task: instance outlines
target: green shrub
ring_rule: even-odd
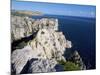
[[[65,62],[62,60],[57,62],[59,62],[59,64],[63,65],[64,71],[69,71],[80,70],[80,67],[74,63],[69,61]]]

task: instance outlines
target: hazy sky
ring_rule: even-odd
[[[86,6],[81,5],[77,5],[65,4],[52,4],[54,3],[50,4],[52,3],[46,3],[34,2],[30,2],[26,1],[28,2],[22,1],[18,1],[12,0],[12,9],[19,10],[26,10],[35,11],[39,11],[45,14],[57,15],[72,16],[88,17],[95,17],[96,10],[95,12],[96,8],[95,6],[88,6],[84,5]]]

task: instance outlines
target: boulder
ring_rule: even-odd
[[[11,65],[13,69],[12,72],[12,73],[16,73],[16,74],[20,73],[25,65],[26,65],[27,61],[31,59],[31,58],[35,58],[36,57],[34,52],[33,51],[31,47],[27,46],[26,47],[22,49],[18,49],[12,52],[11,57],[11,64],[13,65]],[[34,55],[33,56],[33,54],[34,54]]]
[[[43,59],[36,59],[38,60],[31,59],[29,64],[30,64],[28,71],[28,73],[37,73],[50,72],[56,72],[55,65],[56,67],[57,61],[53,60]]]

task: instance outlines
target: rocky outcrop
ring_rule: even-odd
[[[22,49],[15,50],[12,54],[11,59],[12,67],[12,69],[13,67],[12,72],[16,73],[20,73],[25,65],[26,65],[27,61],[31,59],[31,58],[35,58],[35,54],[32,49],[32,48],[28,46]],[[33,56],[33,54],[34,54],[34,55]]]
[[[24,73],[30,73],[45,72],[49,72],[62,71],[61,64],[60,66],[57,62],[58,60],[62,60],[66,61],[63,55],[67,47],[68,48],[72,48],[71,41],[67,40],[66,39],[62,32],[59,32],[58,29],[58,20],[56,19],[51,18],[33,19],[28,17],[12,16],[12,22],[11,20],[12,26],[11,24],[12,30],[11,29],[12,39],[12,44],[15,41],[20,40],[18,39],[22,40],[21,46],[23,43],[23,42],[26,44],[20,47],[17,47],[12,53],[12,61],[11,59],[12,67],[12,73],[17,73],[15,74]],[[28,41],[25,43],[26,40],[22,38],[28,38]],[[30,36],[34,36],[34,38],[31,38],[30,40]]]
[[[70,58],[69,60],[74,62],[75,64],[79,66],[81,70],[86,70],[86,68],[85,64],[84,64],[82,59],[79,54],[78,51],[74,51],[74,52]]]
[[[31,60],[29,63],[30,65],[29,66],[28,73],[36,73],[49,72],[56,72],[55,66],[56,66],[57,63],[58,62],[53,59],[52,60],[46,59],[40,59],[36,60],[32,59]]]
[[[39,58],[37,55],[37,53],[34,53],[34,52],[30,46],[28,46],[22,49],[15,50],[12,54],[12,59],[11,57],[12,61],[11,59],[12,67],[12,73],[17,74],[22,73],[20,74],[29,73],[35,73],[46,72],[50,72],[63,71],[63,67],[60,65],[58,63],[55,59],[51,58],[53,59],[47,59]]]
[[[29,66],[28,73],[41,73],[45,72],[43,73],[49,72],[53,72],[64,71],[63,68],[63,66],[59,64],[58,63],[58,62],[53,59],[49,60],[50,59],[41,59],[37,60],[31,59],[32,60],[28,63],[31,64]]]
[[[15,44],[11,46],[15,46],[13,52],[12,50],[11,59],[12,69],[12,73],[17,74],[22,73],[32,73],[49,72],[64,71],[63,66],[59,64],[58,60],[59,61],[66,61],[66,57],[65,59],[64,54],[66,52],[66,48],[68,48],[68,49],[72,47],[72,42],[65,38],[63,32],[59,32],[58,27],[58,19],[50,18],[35,19],[27,17],[23,17],[17,16],[12,15],[11,24],[11,31],[12,43]],[[79,66],[81,70],[87,69],[86,68],[85,64],[84,64],[82,59],[77,51],[75,51],[69,59],[68,61],[70,61],[74,63]]]
[[[56,60],[60,60],[65,58],[61,55],[63,55],[66,48],[71,48],[71,43],[69,44],[70,41],[66,40],[65,37],[62,32],[55,32],[54,30],[40,29],[37,34],[35,38],[33,38],[35,39],[28,42],[29,47],[30,45],[32,49],[42,58],[46,59],[50,59],[55,58]]]
[[[51,18],[51,19],[46,18],[38,19],[34,19],[27,17],[13,16],[12,14],[11,23],[11,28],[12,42],[14,40],[18,40],[22,38],[27,37],[33,34],[41,29],[44,29],[51,30],[49,29],[58,30],[58,20],[56,19]]]
[[[26,47],[22,49],[18,49],[14,51],[13,50],[12,57],[12,62],[14,70],[17,73],[21,73],[21,72],[23,68],[30,59],[35,58],[38,60],[34,61],[33,62],[29,67],[29,72],[28,70],[29,74],[31,71],[32,73],[37,72],[51,72],[56,71],[55,67],[57,64],[57,60],[64,60],[65,62],[65,58],[63,56],[65,49],[66,48],[71,48],[71,43],[69,44],[70,41],[66,40],[64,36],[61,32],[49,31],[45,29],[40,29],[37,34],[35,38],[32,40],[31,40],[28,42]],[[41,70],[40,68],[41,66],[42,68]],[[50,61],[53,60],[52,62]],[[45,63],[43,63],[44,61]],[[46,67],[45,65],[46,64]],[[39,66],[40,64],[40,67]]]

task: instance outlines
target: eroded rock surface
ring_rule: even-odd
[[[28,46],[22,49],[15,50],[12,54],[11,58],[11,62],[13,70],[13,72],[18,73],[20,73],[25,65],[26,65],[27,61],[31,59],[31,58],[35,58],[35,53],[33,51],[31,47]],[[34,55],[33,56],[33,54],[34,54]]]
[[[40,29],[37,34],[34,40],[32,40],[28,42],[28,45],[32,47],[31,48],[42,58],[47,59],[47,58],[50,59],[54,58],[60,60],[64,58],[62,55],[63,55],[66,48],[71,48],[71,44],[68,43],[68,40],[65,39],[65,37],[62,32],[56,32],[53,30],[49,31],[51,30],[44,29]]]
[[[34,19],[27,17],[13,16],[12,15],[11,22],[11,29],[12,41],[15,40],[17,40],[22,38],[27,37],[31,35],[41,29],[49,29],[58,30],[58,20],[56,19],[51,18],[51,19],[46,18],[38,19]]]
[[[12,16],[12,26],[11,24],[12,29],[11,31],[12,37],[12,41],[13,43],[15,39],[16,41],[20,39],[28,37],[33,36],[35,37],[30,39],[25,43],[25,46],[20,47],[22,48],[17,47],[20,49],[15,49],[12,53],[11,58],[12,56],[12,60],[11,61],[13,69],[12,72],[17,74],[22,73],[31,73],[44,72],[48,72],[61,71],[61,64],[60,66],[57,62],[58,60],[62,60],[66,61],[66,60],[63,55],[66,49],[67,48],[71,48],[72,46],[71,41],[67,40],[66,39],[62,32],[59,32],[58,29],[58,20],[56,19],[51,18],[34,19],[27,17]],[[27,40],[24,39],[22,42]],[[35,36],[34,35],[34,33],[36,33]]]
[[[57,62],[58,61],[56,61],[52,59],[53,60],[45,59],[39,59],[37,60],[31,59],[28,71],[28,73],[35,73],[48,72],[56,72],[55,65],[56,67]]]

